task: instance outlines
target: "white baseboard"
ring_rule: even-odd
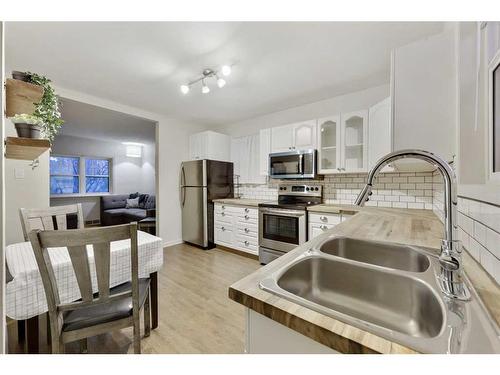
[[[176,239],[178,240],[165,241],[164,240],[163,245],[164,249],[166,247],[172,246],[183,243],[184,241],[181,239]]]

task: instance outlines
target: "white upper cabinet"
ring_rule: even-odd
[[[275,127],[271,129],[271,150],[273,153],[278,152],[283,152],[296,150],[315,149],[316,147],[316,120],[310,120],[289,125]]]
[[[389,97],[371,107],[370,106],[368,119],[369,123],[368,130],[368,169],[371,169],[379,159],[392,151],[392,135],[391,112],[391,98]],[[382,172],[389,172],[394,170],[389,165],[382,170]]]
[[[259,146],[260,150],[259,155],[259,172],[261,176],[267,176],[269,171],[269,155],[271,151],[271,127],[266,129],[261,129],[259,135]]]
[[[302,122],[293,125],[294,146],[294,150],[316,149],[316,120],[311,120],[309,121]]]
[[[189,148],[190,159],[193,160],[207,159],[223,161],[230,161],[230,138],[229,136],[211,131],[207,131],[190,135]]]
[[[341,145],[341,164],[340,169],[344,172],[363,172],[367,170],[368,154],[368,111],[362,110],[341,115],[341,134],[342,138]]]
[[[318,134],[318,173],[321,174],[339,173],[341,152],[340,149],[341,132],[340,115],[335,115],[318,120],[318,124],[317,128]]]
[[[447,161],[451,161],[456,153],[456,110],[457,106],[456,81],[455,36],[451,29],[440,34],[429,37],[398,48],[394,50],[391,71],[393,106],[393,140],[394,150],[409,149],[423,149],[441,156]],[[419,162],[426,166],[430,165],[425,162]],[[395,165],[399,169],[399,162]]]
[[[288,125],[284,126],[274,127],[271,130],[271,150],[273,153],[278,152],[284,152],[288,151],[293,150],[294,142],[294,130],[293,126]]]

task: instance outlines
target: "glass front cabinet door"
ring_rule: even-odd
[[[318,173],[322,174],[339,173],[341,166],[340,160],[341,156],[341,149],[340,145],[341,137],[341,132],[340,115],[334,115],[318,120],[318,147],[319,151],[318,160]]]
[[[364,111],[360,111],[342,114],[342,127],[341,132],[343,137],[342,144],[343,144],[341,156],[342,160],[341,170],[344,172],[363,172],[367,170],[367,135],[368,137],[367,126],[368,114],[366,110]]]

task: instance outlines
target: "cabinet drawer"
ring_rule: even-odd
[[[234,223],[233,222],[234,215],[232,213],[228,212],[215,212],[214,214],[214,218],[215,222],[222,222],[230,224]]]
[[[258,218],[258,210],[256,209],[252,209],[243,207],[239,207],[235,213],[237,217],[243,217]]]
[[[258,238],[258,226],[248,225],[245,226],[239,225],[237,227],[237,232],[239,235],[243,235],[248,236],[255,238]]]
[[[225,212],[228,213],[237,213],[238,211],[238,207],[233,206],[225,204],[217,203],[215,203],[214,208],[214,212],[217,213]]]
[[[335,227],[335,224],[324,224],[310,223],[309,226],[308,236],[308,240],[310,240],[321,234],[331,228]]]
[[[247,225],[256,226],[258,225],[258,218],[256,217],[254,218],[247,215],[242,217],[240,216],[236,217],[236,222],[238,226],[243,226]]]
[[[341,215],[339,214],[335,214],[313,213],[309,213],[309,222],[311,223],[324,224],[339,224],[341,221]]]
[[[258,254],[258,244],[257,240],[247,236],[237,236],[236,241],[236,246],[237,248],[254,254]]]
[[[223,226],[219,227],[217,225],[214,229],[214,239],[215,243],[217,243],[228,246],[232,246],[234,239],[234,233],[232,229]]]

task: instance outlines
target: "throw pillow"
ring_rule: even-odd
[[[145,203],[144,208],[147,209],[155,209],[155,196],[153,195],[149,195]]]
[[[149,195],[150,194],[140,194],[139,197],[139,208],[145,208],[145,204]]]
[[[136,193],[132,193],[129,195],[129,199],[134,199],[138,197],[139,195],[139,194],[137,191]]]
[[[127,199],[126,202],[126,208],[138,208],[139,206],[139,197],[132,199]]]

